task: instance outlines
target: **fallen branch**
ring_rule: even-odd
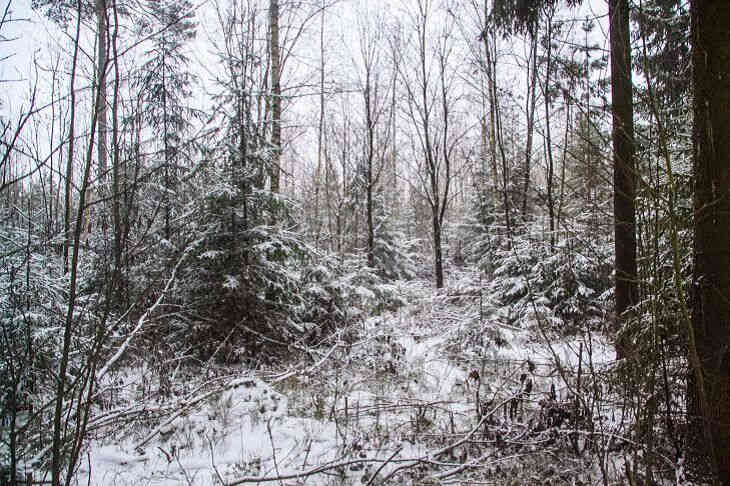
[[[190,408],[211,397],[226,390],[233,388],[253,380],[250,378],[243,378],[241,379],[235,380],[223,387],[215,389],[186,401],[176,405],[177,411],[171,415],[168,419],[162,422],[154,429],[141,441],[135,446],[135,449],[141,449],[156,436],[159,434],[162,429],[171,423],[180,416],[187,412]]]
[[[278,482],[293,479],[298,479],[323,473],[336,469],[343,468],[354,464],[373,463],[383,463],[392,462],[393,455],[386,460],[378,459],[359,459],[335,462],[315,467],[304,471],[294,473],[275,475],[277,476],[252,476],[239,478],[226,484],[226,486],[235,486],[248,483],[273,482]],[[399,448],[396,453],[400,450]]]
[[[343,346],[339,343],[333,345],[323,357],[316,363],[312,365],[308,368],[303,370],[299,368],[295,368],[295,369],[280,375],[271,380],[269,383],[271,385],[281,382],[293,376],[304,374],[311,374],[325,362],[332,354],[337,348]]]
[[[383,484],[385,482],[401,471],[415,466],[421,463],[430,462],[434,462],[436,458],[468,442],[478,431],[487,420],[490,417],[503,407],[507,403],[515,397],[511,397],[496,405],[489,413],[483,415],[475,427],[470,430],[467,434],[460,439],[444,447],[425,456],[412,460],[408,463],[394,469],[383,479]]]

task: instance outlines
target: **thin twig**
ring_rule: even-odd
[[[272,419],[271,417],[266,421],[267,431],[269,436],[272,452],[272,459],[277,476],[281,476],[280,475],[278,464],[276,456],[276,452],[271,427],[271,423]],[[283,486],[283,480],[279,480],[280,484]]]
[[[377,476],[383,469],[387,464],[391,462],[396,455],[402,450],[403,446],[401,445],[385,460],[374,473],[370,479],[365,486],[372,486]]]
[[[208,442],[211,454],[211,465],[218,479],[222,485],[226,483],[225,482],[217,467],[215,463],[215,459],[214,448],[212,441],[206,434],[206,438]]]

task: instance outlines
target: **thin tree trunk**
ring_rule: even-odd
[[[423,138],[425,162],[430,185],[430,194],[428,198],[432,213],[432,224],[435,280],[437,289],[443,288],[443,272],[441,243],[440,204],[438,152],[432,140],[431,127],[432,121],[430,116],[432,107],[429,97],[430,93],[428,85],[429,75],[426,64],[427,48],[426,28],[427,24],[427,16],[426,7],[419,2],[420,16],[421,23],[418,27],[419,66],[421,79],[420,93],[421,111],[421,118],[423,129]]]
[[[565,190],[566,168],[567,156],[569,151],[568,147],[571,123],[571,104],[570,97],[566,95],[566,119],[562,153],[561,160],[560,191],[556,219],[556,226],[561,227],[564,199],[565,201]]]
[[[391,142],[391,148],[390,167],[391,171],[390,175],[391,179],[388,185],[391,193],[391,202],[390,206],[392,219],[398,222],[400,214],[400,201],[398,186],[397,153],[398,155],[397,136],[396,95],[398,64],[397,66],[397,59],[393,61],[396,65],[393,68],[393,75],[391,89],[389,130],[391,131],[389,138]]]
[[[323,162],[324,142],[325,118],[325,53],[324,44],[325,10],[322,5],[319,43],[320,51],[319,110],[317,150],[317,162],[314,185],[314,218],[313,225],[315,228],[315,244],[319,241],[322,224],[320,212],[320,197],[321,175]],[[327,168],[325,168],[325,197],[328,198],[328,175]],[[327,199],[326,203],[327,211],[326,209],[327,228],[330,228],[329,217],[330,219],[329,204],[329,200]]]
[[[443,288],[444,284],[443,261],[442,252],[441,231],[442,227],[439,216],[440,210],[437,204],[432,207],[432,229],[433,233],[434,255],[436,288],[439,289]]]
[[[120,154],[119,121],[118,117],[120,80],[118,48],[118,39],[119,21],[117,4],[116,0],[114,0],[113,6],[114,20],[115,24],[112,39],[112,46],[114,57],[113,63],[115,76],[114,79],[114,86],[112,110],[112,146],[113,150],[112,167],[112,211],[114,238],[114,281],[121,282],[122,240],[122,230],[120,202],[121,195],[120,168]],[[116,296],[121,300],[124,296],[120,295]]]
[[[485,31],[483,39],[484,43],[486,59],[485,60],[485,65],[487,77],[487,82],[490,124],[489,125],[489,151],[493,176],[493,201],[495,214],[497,210],[497,196],[499,184],[498,172],[497,155],[496,124],[496,105],[497,101],[495,97],[496,89],[496,61],[493,61],[488,40],[491,34]],[[493,38],[493,45],[497,40]]]
[[[365,59],[366,65],[366,85],[363,93],[364,97],[367,136],[366,161],[366,193],[367,233],[367,252],[368,266],[374,269],[375,263],[375,251],[373,193],[374,180],[373,179],[373,166],[374,152],[375,122],[372,115],[373,103],[372,97],[371,74],[369,63],[370,59]]]
[[[46,237],[49,241],[54,232],[57,221],[54,217],[54,171],[54,154],[50,154],[48,161],[49,169],[48,173],[49,181],[49,193],[47,211]],[[55,136],[55,126],[57,118],[56,111],[56,77],[58,70],[57,65],[52,69],[51,90],[51,101],[50,105],[51,111],[51,122],[50,127],[49,140],[53,143]],[[58,166],[57,170],[60,172],[61,169],[62,157],[59,150]]]
[[[486,103],[483,99],[482,106],[482,115],[480,118],[480,134],[481,138],[480,163],[480,170],[479,179],[476,184],[480,202],[479,213],[479,223],[485,227],[488,223],[489,215],[487,212],[487,207],[493,203],[494,196],[493,192],[489,190],[489,179],[488,175],[489,171],[489,140],[486,110],[487,110]]]
[[[555,206],[553,189],[554,173],[554,164],[552,147],[550,115],[551,101],[550,85],[551,81],[552,53],[552,10],[547,17],[547,40],[544,89],[545,129],[545,145],[547,156],[547,178],[546,183],[548,212],[549,216],[550,239],[551,251],[555,249]]]
[[[272,96],[272,144],[274,152],[270,170],[271,190],[274,193],[278,193],[280,189],[280,165],[282,149],[281,146],[281,91],[280,80],[281,70],[279,36],[279,0],[270,0],[270,40],[271,62]]]
[[[528,82],[527,104],[526,108],[527,118],[527,137],[525,150],[524,171],[523,194],[522,206],[521,210],[523,219],[527,218],[527,205],[530,181],[531,163],[534,135],[534,125],[536,101],[537,81],[537,33],[531,34],[532,39],[531,46],[531,58],[528,62],[528,72],[530,64],[532,68]]]
[[[492,148],[493,163],[496,177],[496,172],[497,148],[501,155],[502,177],[502,187],[501,189],[503,201],[505,222],[505,227],[508,243],[511,247],[511,241],[512,228],[510,210],[510,203],[508,191],[508,185],[509,175],[502,134],[501,119],[497,95],[496,78],[496,59],[491,50],[488,41],[491,35],[493,43],[497,40],[489,33],[485,33],[483,37],[487,59],[486,62],[488,67],[490,107],[491,129],[490,136],[493,142]]]
[[[434,231],[435,235],[434,239],[437,244],[435,257],[437,264],[437,288],[443,288],[444,282],[442,249],[441,245],[442,233],[445,217],[445,213],[449,202],[450,188],[452,180],[451,174],[452,158],[452,143],[449,139],[450,135],[450,120],[451,116],[446,81],[446,72],[447,60],[442,51],[439,55],[441,96],[442,122],[442,131],[441,138],[444,175],[443,188],[442,193],[437,191],[435,199],[436,202],[440,201],[440,208],[436,206],[438,217],[438,231]],[[437,183],[437,190],[441,190],[440,189]]]
[[[97,19],[97,78],[100,101],[96,107],[97,113],[97,161],[99,172],[99,179],[101,187],[97,197],[106,198],[107,162],[108,153],[107,140],[108,123],[107,106],[107,91],[106,87],[107,77],[108,51],[107,3],[106,0],[95,0],[95,12]],[[100,218],[102,230],[106,230],[105,216],[102,211]]]
[[[164,209],[165,213],[164,224],[165,239],[169,241],[171,237],[170,218],[171,211],[170,204],[171,178],[170,180],[170,166],[171,162],[170,157],[168,114],[167,100],[166,69],[166,60],[164,52],[162,58],[162,104],[163,132],[162,136],[163,140],[164,164]]]
[[[74,51],[71,70],[70,81],[70,115],[69,129],[68,150],[65,179],[64,204],[64,237],[63,250],[64,274],[68,273],[69,267],[69,250],[71,242],[71,236],[70,229],[71,225],[73,164],[74,157],[75,137],[75,107],[76,103],[75,86],[75,81],[79,49],[80,36],[81,6],[80,0],[77,3],[77,20],[76,31],[74,41]]]
[[[94,110],[91,123],[90,144],[87,151],[85,165],[80,188],[76,222],[73,237],[73,249],[70,264],[70,270],[69,293],[63,333],[62,350],[59,360],[56,388],[54,400],[55,404],[53,420],[51,477],[52,486],[61,486],[62,470],[66,448],[64,432],[66,428],[63,418],[63,409],[66,401],[67,385],[67,372],[70,356],[74,325],[74,314],[76,306],[78,270],[80,245],[84,219],[83,215],[86,210],[86,198],[89,182],[92,162],[93,142],[98,123],[97,116],[99,112],[98,104],[102,103],[103,93],[102,84],[98,84],[96,93]],[[78,2],[79,18],[81,14],[80,2]],[[67,468],[71,468],[74,464],[66,464]]]
[[[374,223],[373,190],[373,186],[372,179],[373,181],[372,161],[369,161],[367,169],[367,177],[368,181],[367,186],[367,202],[366,200],[367,208],[367,251],[368,267],[375,268],[375,246]]]

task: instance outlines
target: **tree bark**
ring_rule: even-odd
[[[114,281],[121,283],[122,249],[121,196],[121,188],[122,184],[120,171],[121,147],[119,120],[120,90],[120,78],[118,45],[119,23],[118,6],[115,0],[112,6],[114,18],[114,28],[112,38],[112,44],[114,75],[114,83],[112,109],[112,147],[113,151],[112,164],[112,219],[114,235]],[[124,295],[117,295],[121,302]],[[121,287],[118,294],[123,294]]]
[[[489,151],[492,174],[492,181],[493,193],[492,200],[494,213],[496,214],[498,209],[498,196],[500,184],[498,176],[497,153],[497,141],[495,113],[496,113],[496,59],[493,60],[490,49],[494,49],[496,58],[496,49],[494,45],[497,41],[487,28],[483,34],[483,42],[485,50],[485,58],[484,62],[487,79],[488,98],[489,108]],[[509,219],[507,209],[505,209],[505,218],[509,228]],[[488,18],[487,6],[485,2],[485,18]],[[491,37],[493,40],[491,48],[489,41]]]
[[[530,57],[528,60],[528,81],[526,103],[526,122],[527,134],[524,164],[523,197],[521,210],[523,220],[526,220],[527,216],[528,197],[530,181],[531,163],[533,148],[535,115],[537,84],[537,65],[538,35],[536,31],[531,37]]]
[[[172,189],[170,174],[170,166],[172,162],[170,156],[170,146],[169,142],[170,138],[168,123],[169,118],[167,102],[168,87],[166,81],[167,74],[166,71],[166,57],[163,52],[162,59],[162,74],[161,78],[162,88],[162,109],[163,133],[164,171],[164,210],[165,214],[164,219],[164,227],[165,239],[169,241],[171,237],[170,218],[171,214],[170,199],[170,193]]]
[[[320,188],[322,184],[321,175],[323,160],[325,138],[324,134],[325,128],[325,48],[324,40],[325,24],[325,5],[321,4],[321,19],[319,35],[320,73],[319,71],[319,112],[318,129],[317,152],[317,162],[314,183],[314,215],[313,222],[315,243],[319,243],[322,225],[322,217],[320,214]],[[330,213],[330,207],[328,190],[329,174],[325,167],[325,186],[324,190],[326,199],[326,213],[327,227],[331,228]]]
[[[550,10],[547,14],[547,36],[546,59],[546,71],[543,92],[544,99],[545,121],[545,149],[547,156],[546,193],[549,218],[550,237],[551,251],[554,251],[556,241],[555,238],[555,205],[553,188],[554,176],[554,163],[552,147],[550,115],[552,100],[550,91],[552,59],[552,22],[554,10]]]
[[[699,434],[692,443],[694,455],[706,472],[706,459],[710,460],[716,475],[714,484],[730,484],[730,381],[730,259],[730,142],[730,110],[730,54],[730,3],[724,0],[693,0],[691,6],[694,76],[694,162],[695,182],[694,205],[695,210],[694,281],[694,297],[692,303],[692,325],[696,339],[696,348],[701,372],[700,379],[690,377],[688,395],[688,412],[696,417],[694,430],[709,430],[710,440]]]
[[[512,227],[510,207],[511,203],[509,195],[509,169],[505,152],[502,125],[502,121],[497,88],[497,70],[496,37],[493,31],[489,30],[483,37],[486,55],[486,62],[488,67],[491,129],[490,136],[492,140],[492,149],[495,177],[496,179],[496,154],[498,148],[500,154],[502,174],[501,181],[501,189],[504,209],[505,228],[508,247],[511,247]],[[489,38],[492,42],[492,48],[488,42]]]
[[[278,194],[280,188],[281,135],[281,93],[280,78],[281,70],[279,36],[279,0],[270,0],[270,39],[271,61],[272,96],[272,136],[271,141],[273,148],[273,156],[270,169],[271,191]]]
[[[612,131],[614,176],[614,221],[615,243],[615,297],[617,322],[622,322],[627,310],[638,302],[635,224],[635,174],[634,151],[633,102],[633,88],[631,76],[631,52],[629,32],[629,11],[628,0],[610,0],[609,5],[611,68],[613,127]],[[627,354],[627,343],[620,339],[616,343],[617,356],[619,360]]]
[[[72,193],[73,165],[75,142],[75,118],[76,114],[75,109],[76,98],[75,93],[75,82],[78,59],[80,36],[81,10],[81,3],[77,0],[77,18],[76,31],[74,39],[74,51],[70,79],[70,102],[68,151],[65,178],[64,203],[64,230],[63,261],[64,275],[68,273],[69,267],[69,251],[71,244],[71,237]]]
[[[98,138],[97,147],[97,161],[99,172],[99,179],[103,184],[106,180],[107,166],[107,143],[106,138],[108,129],[107,114],[107,107],[106,76],[108,59],[107,32],[107,25],[106,0],[95,0],[95,12],[97,19],[97,79],[100,96],[100,101],[97,107]]]
[[[433,110],[438,109],[437,100],[432,97],[429,85],[431,78],[427,65],[428,47],[427,42],[428,4],[418,1],[419,23],[416,28],[418,36],[419,88],[419,102],[415,109],[420,113],[412,119],[421,124],[421,140],[426,175],[423,189],[432,214],[432,237],[434,257],[434,272],[437,290],[443,288],[444,278],[441,242],[444,212],[447,203],[450,177],[448,164],[449,110],[445,82],[445,58],[442,50],[439,54],[440,98],[439,102],[442,113],[441,127],[436,124],[433,115]],[[442,167],[445,173],[442,183]],[[440,127],[441,137],[437,136]],[[415,101],[415,96],[411,95],[411,99]],[[443,185],[443,197],[441,189]]]
[[[67,402],[67,394],[70,390],[67,373],[72,349],[71,348],[75,327],[74,315],[78,289],[78,272],[80,244],[83,231],[84,213],[87,209],[87,192],[89,187],[92,162],[93,144],[96,130],[99,126],[97,118],[99,111],[98,106],[102,101],[104,95],[102,84],[98,84],[96,88],[94,109],[92,113],[90,140],[85,162],[79,193],[79,199],[72,243],[73,246],[70,259],[68,299],[63,332],[62,348],[59,361],[55,387],[51,453],[51,486],[61,486],[63,469],[65,465],[68,474],[73,468],[75,464],[64,464],[65,453],[69,451],[66,443],[67,435],[67,425],[63,419],[64,406]],[[80,2],[78,2],[80,16]],[[78,36],[74,42],[79,41]]]
[[[438,205],[432,206],[432,224],[434,253],[434,264],[435,272],[436,288],[440,289],[444,287],[444,279],[441,234],[442,227],[441,220],[439,216],[440,212]]]
[[[369,267],[375,268],[375,245],[374,222],[373,192],[374,186],[373,173],[375,133],[376,127],[373,118],[373,95],[371,83],[371,67],[369,64],[372,59],[365,59],[366,65],[366,78],[364,92],[363,91],[365,109],[367,146],[366,151],[366,186],[367,198],[366,202],[367,224],[367,258]]]

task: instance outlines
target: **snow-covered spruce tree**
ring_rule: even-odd
[[[188,43],[197,35],[194,11],[190,2],[150,1],[144,8],[128,12],[133,16],[134,34],[147,40],[140,65],[131,71],[130,94],[120,108],[118,149],[125,164],[120,168],[122,209],[121,214],[122,267],[117,298],[119,309],[131,309],[129,322],[134,323],[160,295],[174,266],[188,249],[194,236],[189,227],[192,213],[190,207],[198,197],[188,179],[195,168],[197,146],[193,133],[202,114],[190,105],[190,97],[197,87],[197,79],[189,70]],[[184,348],[177,317],[183,304],[175,292],[168,292],[163,306],[165,318],[144,330],[140,337],[145,352],[139,355],[157,372],[161,383],[166,383],[168,371],[167,363],[179,357]],[[148,138],[148,132],[156,135]]]
[[[265,187],[266,167],[271,160],[272,148],[267,143],[263,109],[265,105],[265,70],[259,61],[266,56],[265,36],[256,37],[256,29],[260,14],[236,4],[228,8],[218,7],[218,15],[222,36],[217,47],[224,70],[218,80],[219,93],[215,99],[217,106],[209,124],[213,128],[206,139],[201,167],[191,181],[198,196],[190,207],[192,212],[190,232],[197,244],[193,257],[183,270],[182,297],[189,309],[181,326],[188,344],[194,345],[198,355],[206,359],[212,357],[227,361],[235,359],[232,344],[240,342],[243,335],[249,339],[247,355],[255,355],[261,336],[280,339],[287,333],[276,327],[274,316],[282,311],[283,293],[293,292],[295,280],[286,265],[302,245],[298,237],[285,231],[287,217],[282,213],[281,224],[273,228],[266,225],[273,220],[271,210],[276,199]]]
[[[199,358],[223,361],[266,360],[278,349],[284,351],[294,342],[325,335],[350,314],[347,309],[356,304],[357,295],[348,291],[348,282],[331,285],[346,273],[327,258],[315,263],[315,253],[304,241],[296,224],[293,202],[272,190],[269,169],[275,160],[275,148],[269,141],[268,92],[264,59],[267,54],[266,36],[255,34],[266,26],[259,11],[240,5],[235,8],[220,8],[218,14],[222,35],[217,46],[224,70],[218,79],[219,91],[202,152],[200,166],[187,181],[194,196],[185,210],[190,216],[189,241],[195,241],[195,251],[181,270],[179,298],[183,306],[175,319],[179,334]]]
[[[609,247],[592,238],[587,231],[564,232],[551,251],[549,236],[545,235],[542,226],[547,223],[539,218],[518,227],[508,243],[503,236],[498,235],[492,226],[483,226],[473,221],[469,224],[462,224],[460,231],[468,236],[470,243],[464,248],[467,261],[479,266],[482,271],[491,276],[485,287],[487,299],[498,304],[500,317],[512,325],[529,326],[537,317],[550,325],[554,330],[563,334],[571,334],[589,326],[594,329],[599,328],[604,317],[605,301],[610,296],[611,252]]]
[[[599,112],[589,124],[585,118],[579,119],[579,128],[567,142],[568,152],[564,154],[556,216],[559,222],[556,234],[548,234],[547,211],[535,215],[534,219],[515,226],[509,242],[491,235],[492,266],[494,278],[489,285],[489,290],[496,301],[502,304],[504,317],[513,322],[527,324],[537,316],[551,323],[559,333],[572,333],[588,327],[595,329],[604,324],[607,310],[611,309],[611,267],[613,259],[611,244],[611,227],[605,224],[605,215],[610,213],[610,169],[605,155],[601,149],[605,145]]]
[[[163,237],[169,241],[178,229],[175,220],[180,217],[179,206],[180,198],[176,197],[176,189],[180,178],[190,164],[188,159],[189,151],[184,149],[184,139],[198,113],[189,107],[185,100],[190,98],[195,79],[188,69],[189,60],[185,51],[186,43],[195,38],[196,30],[191,1],[174,1],[150,2],[150,14],[140,19],[140,35],[152,35],[152,46],[145,53],[145,60],[134,75],[134,81],[142,99],[141,112],[145,122],[154,132],[160,135],[153,150],[153,180],[159,183],[159,199],[163,220]]]
[[[52,245],[32,243],[41,239],[43,228],[31,223],[24,228],[15,224],[16,218],[11,214],[19,208],[3,208],[0,214],[0,416],[3,420],[3,426],[0,430],[0,482],[10,481],[11,471],[18,471],[18,465],[34,457],[50,439],[48,427],[38,427],[38,424],[48,424],[49,416],[36,406],[53,394],[52,383],[44,379],[53,369],[61,345],[61,329],[57,324],[62,314],[66,292],[63,279],[58,279],[62,272],[60,263]],[[23,216],[22,221],[29,217],[34,220],[41,220],[41,209],[36,208]],[[79,326],[85,326],[83,317],[79,316]],[[37,412],[41,413],[31,421],[31,417]]]
[[[183,272],[183,299],[190,310],[189,317],[192,328],[185,331],[189,343],[196,345],[199,355],[204,358],[213,356],[226,361],[238,358],[230,354],[234,343],[240,343],[243,337],[247,338],[246,355],[255,355],[261,339],[267,338],[282,343],[291,338],[287,329],[278,325],[285,321],[286,307],[297,290],[297,267],[308,251],[298,235],[284,229],[292,223],[288,213],[290,205],[257,184],[266,165],[268,152],[262,149],[262,141],[238,115],[225,121],[226,125],[212,150],[206,151],[205,160],[195,183],[200,196],[191,208],[194,213],[191,231],[197,244],[193,257]],[[275,226],[269,226],[272,216],[271,209],[275,200],[278,207],[277,214],[281,223]]]
[[[607,227],[598,225],[597,215],[607,205],[610,195],[598,169],[594,169],[592,180],[585,180],[582,155],[589,151],[594,158],[600,156],[600,152],[596,152],[598,140],[591,144],[580,138],[569,142],[572,148],[564,170],[566,201],[559,200],[560,212],[560,231],[553,235],[549,235],[547,215],[537,210],[528,220],[519,224],[513,220],[512,235],[507,235],[503,226],[501,199],[490,199],[487,183],[475,183],[470,214],[460,226],[459,230],[467,243],[463,251],[467,261],[477,265],[491,277],[486,289],[489,299],[499,304],[502,318],[513,324],[528,325],[537,317],[549,323],[558,333],[574,333],[588,326],[595,329],[601,325],[610,296],[611,250],[605,243],[610,241]],[[605,168],[605,157],[593,163]],[[477,180],[484,179],[477,174]]]
[[[481,165],[474,173],[465,215],[458,223],[456,230],[457,238],[465,243],[460,253],[465,263],[477,267],[487,275],[492,275],[495,244],[499,244],[499,234],[505,230],[499,226],[503,223],[504,210],[499,207],[501,201],[495,188],[499,181],[490,181],[486,161],[486,155],[481,157]],[[486,146],[483,151],[486,154]]]
[[[229,157],[207,159],[200,175],[199,188],[202,198],[195,211],[193,230],[197,241],[197,249],[182,272],[180,298],[186,308],[177,321],[180,334],[202,359],[214,358],[221,361],[248,361],[252,364],[270,359],[296,343],[316,344],[347,322],[357,322],[361,317],[386,306],[397,305],[391,292],[374,269],[369,269],[363,257],[358,261],[333,255],[321,255],[304,242],[301,234],[285,228],[294,227],[291,203],[280,197],[276,197],[278,225],[269,225],[273,193],[253,187],[258,167],[266,163],[252,156],[247,159],[248,168],[239,173],[237,186],[230,182],[233,159]]]
[[[378,273],[388,280],[412,279],[416,274],[417,270],[416,266],[415,241],[407,239],[404,232],[400,230],[392,214],[392,208],[387,207],[384,193],[380,191],[375,194],[374,200],[375,212],[375,228],[374,263]]]

